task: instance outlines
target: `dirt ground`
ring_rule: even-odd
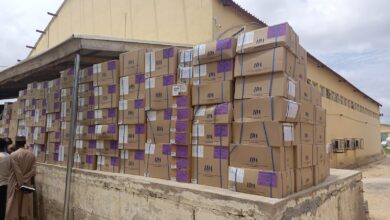
[[[363,177],[364,197],[368,202],[369,212],[370,219],[381,220],[385,220],[390,219],[390,155],[381,160],[373,163],[363,167],[359,168],[363,173]]]

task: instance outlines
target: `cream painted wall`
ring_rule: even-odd
[[[66,0],[58,15],[52,22],[32,52],[30,56],[36,55],[62,42],[74,34],[105,36],[138,40],[145,40],[161,42],[191,44],[213,40],[212,25],[212,4],[215,0],[123,0]]]
[[[355,138],[364,138],[364,150],[347,151],[346,153],[341,153],[333,154],[331,158],[331,167],[343,167],[351,165],[358,161],[360,161],[367,157],[381,153],[380,138],[380,122],[379,117],[374,117],[353,109],[329,99],[323,96],[322,101],[323,106],[327,111],[327,117],[326,140],[327,144],[331,143],[332,139]],[[316,64],[309,58],[308,67],[308,78],[311,80],[320,84],[369,109],[379,114],[379,106],[368,99],[358,92],[354,92],[352,87],[348,86],[345,82],[339,82],[339,79],[335,75],[330,73],[325,68],[318,68]]]

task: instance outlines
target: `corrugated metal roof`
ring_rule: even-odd
[[[267,24],[249,12],[237,3],[235,1],[231,0],[220,0],[224,6],[230,6],[234,7],[239,11],[245,15],[256,21],[258,23],[264,26],[264,27],[268,25]]]

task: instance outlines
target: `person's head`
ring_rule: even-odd
[[[7,152],[7,146],[8,146],[6,141],[4,140],[6,139],[0,138],[0,152]]]
[[[8,137],[4,138],[4,139],[6,142],[7,146],[14,144],[13,143],[12,139]]]
[[[26,144],[26,138],[23,136],[17,136],[15,139],[15,150],[18,150],[20,148],[24,148]]]

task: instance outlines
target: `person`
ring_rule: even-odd
[[[3,139],[6,141],[8,154],[10,154],[15,151],[14,148],[13,142],[11,138],[8,137]]]
[[[5,139],[0,138],[0,219],[3,220],[5,219],[5,215],[7,198],[7,187],[10,171],[10,157],[8,153],[7,152],[7,143]]]
[[[26,148],[26,138],[20,136],[15,138],[15,147],[16,151],[11,154],[10,157],[11,166],[9,179],[8,183],[8,187],[7,198],[8,198],[6,211],[6,220],[17,220],[21,219],[32,220],[33,218],[33,194],[24,192],[20,190],[21,186],[32,186],[31,182],[36,173],[35,166],[35,156],[30,150]]]

